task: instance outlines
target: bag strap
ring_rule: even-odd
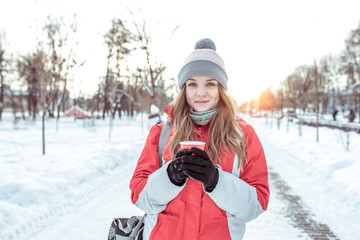
[[[113,222],[114,222],[117,227],[120,231],[119,235],[123,236],[122,233],[129,236],[135,236],[139,230],[141,228],[145,218],[146,213],[145,215],[141,216],[132,216],[129,218],[115,218]]]
[[[128,219],[127,219],[126,223],[126,227],[124,227],[121,221],[118,223],[118,227],[120,230],[126,234],[130,234],[132,231],[135,224],[134,224],[137,219],[137,216],[133,216]]]
[[[170,120],[166,120],[168,121],[165,121],[161,130],[161,131],[158,148],[159,164],[159,168],[161,168],[163,164],[162,153],[166,145],[168,138],[170,134],[172,125]]]
[[[136,237],[139,231],[142,226],[145,219],[146,214],[144,214],[139,220],[139,221],[136,225],[132,230],[131,234],[128,236]]]

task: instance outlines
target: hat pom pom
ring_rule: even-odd
[[[205,39],[201,39],[197,41],[195,45],[195,49],[211,49],[215,51],[216,51],[216,47],[214,42],[211,39],[207,38],[203,38]]]

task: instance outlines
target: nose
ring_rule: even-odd
[[[206,89],[203,87],[199,87],[197,93],[198,96],[205,96],[206,94]]]

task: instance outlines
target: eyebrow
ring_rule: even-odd
[[[216,79],[212,78],[210,79],[205,80],[207,81],[218,81]],[[197,81],[195,79],[189,78],[188,80]]]

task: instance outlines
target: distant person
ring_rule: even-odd
[[[153,103],[150,107],[150,113],[148,117],[147,127],[149,131],[153,125],[161,123],[162,121],[160,114],[159,108],[155,105]]]
[[[353,109],[351,109],[348,117],[349,118],[349,122],[353,122],[356,117],[355,113]]]
[[[335,109],[332,114],[334,122],[335,120],[336,122],[336,117],[338,113],[338,109]]]
[[[184,239],[193,240],[197,239],[218,240],[242,239],[245,233],[246,223],[256,218],[267,209],[269,197],[268,170],[263,147],[253,127],[244,120],[237,116],[237,107],[227,92],[228,80],[223,61],[216,51],[214,42],[209,39],[202,39],[196,43],[195,49],[186,59],[178,74],[178,85],[180,92],[172,104],[165,109],[172,127],[167,143],[163,151],[163,157],[164,165],[159,169],[158,151],[160,134],[164,123],[153,126],[149,133],[143,150],[138,160],[137,165],[130,182],[131,199],[134,204],[146,213],[143,238],[153,240],[177,240]],[[205,150],[193,147],[189,149],[180,149],[180,141],[205,141]]]

